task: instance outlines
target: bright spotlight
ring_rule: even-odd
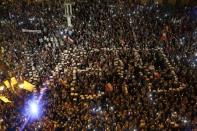
[[[26,101],[28,102],[25,102],[24,108],[21,110],[23,114],[23,115],[26,119],[24,123],[20,129],[20,131],[22,131],[24,129],[28,122],[34,122],[32,121],[37,120],[41,118],[43,114],[44,101],[42,101],[42,99],[47,88],[43,88],[40,92],[39,96],[36,96],[36,94],[28,100]]]
[[[36,102],[31,102],[30,105],[30,110],[32,115],[38,115],[38,103]]]
[[[23,114],[33,120],[35,119],[39,119],[41,117],[42,113],[42,106],[37,99],[34,99],[30,100],[27,104],[25,108],[25,114]]]

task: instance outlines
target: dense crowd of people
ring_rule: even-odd
[[[160,130],[183,129],[189,130],[196,129],[196,111],[197,107],[196,102],[197,73],[196,69],[197,59],[197,48],[196,44],[197,34],[197,24],[196,20],[190,13],[191,8],[173,9],[155,4],[146,5],[134,4],[126,1],[122,2],[96,1],[76,2],[73,8],[73,28],[67,28],[65,25],[64,10],[63,3],[58,3],[51,6],[26,5],[18,3],[16,8],[8,8],[7,17],[1,21],[1,82],[10,77],[15,76],[19,79],[27,80],[36,85],[36,90],[34,94],[38,95],[40,90],[44,87],[48,87],[42,101],[43,105],[43,115],[40,119],[28,122],[24,129],[29,130],[129,130]],[[20,92],[16,95],[10,95],[9,91],[5,91],[9,98],[13,100],[13,104],[6,104],[1,101],[0,110],[0,130],[20,130],[25,122],[27,117],[23,115],[22,109],[25,101],[33,93]],[[41,30],[41,33],[24,32],[23,29],[36,30]]]

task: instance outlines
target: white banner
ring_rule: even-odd
[[[32,30],[26,29],[22,29],[22,32],[31,33],[41,33],[41,30]]]

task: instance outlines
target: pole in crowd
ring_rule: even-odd
[[[72,12],[73,14],[72,9],[72,5],[75,4],[71,1],[73,0],[65,0],[64,6],[65,8],[65,16],[67,20],[67,25],[68,27],[72,27],[72,19],[71,21],[72,17]]]

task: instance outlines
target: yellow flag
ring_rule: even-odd
[[[8,80],[7,80],[3,82],[6,87],[8,88],[12,87],[11,86]]]
[[[4,96],[0,96],[0,100],[1,100],[6,103],[11,103],[11,101],[7,98]]]
[[[23,89],[24,89],[31,92],[34,90],[35,86],[36,85],[33,85],[30,83],[26,81],[24,81],[23,85]]]
[[[15,91],[14,86],[18,83],[15,77],[12,77],[11,80],[11,86],[13,91]]]

